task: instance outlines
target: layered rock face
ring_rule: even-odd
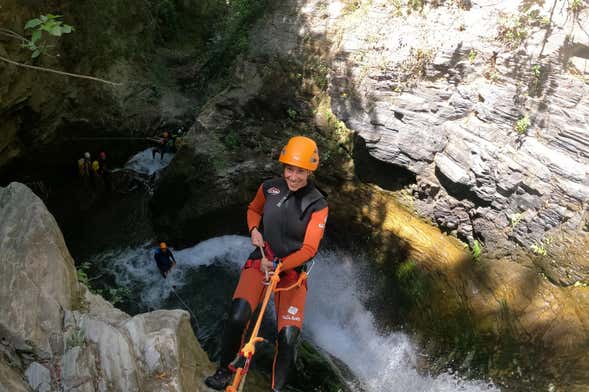
[[[586,201],[589,196],[589,144],[588,55],[589,37],[582,27],[589,22],[589,11],[582,5],[573,9],[567,1],[529,3],[477,1],[453,2],[437,7],[427,5],[420,9],[384,1],[363,2],[351,13],[342,18],[337,53],[333,61],[331,94],[334,112],[362,138],[370,155],[377,160],[406,169],[416,176],[414,208],[444,229],[471,243],[477,238],[499,255],[512,252],[514,242],[529,250],[549,248],[551,239],[559,229],[579,231],[586,227]],[[570,279],[561,276],[563,285],[587,278],[586,264],[569,268]]]
[[[213,371],[213,367],[197,342],[191,327],[188,313],[180,310],[162,310],[132,317],[117,309],[100,297],[89,292],[77,279],[74,264],[55,221],[38,197],[22,184],[14,183],[0,190],[1,239],[0,244],[0,300],[3,311],[0,317],[1,358],[0,363],[0,386],[10,391],[143,391],[191,391],[208,390],[201,382],[205,375]]]

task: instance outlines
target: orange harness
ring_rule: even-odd
[[[266,307],[267,307],[270,297],[273,292],[284,291],[290,290],[296,287],[300,287],[304,283],[307,278],[307,273],[303,271],[299,274],[297,281],[293,284],[287,287],[278,288],[277,286],[280,281],[281,265],[279,264],[274,272],[269,279],[269,285],[264,296],[261,308],[249,341],[244,345],[239,354],[229,368],[235,372],[232,384],[226,387],[225,392],[237,392],[243,379],[248,372],[252,357],[255,353],[255,344],[266,340],[258,336],[259,331]],[[243,358],[244,360],[243,364],[239,366],[232,365]]]

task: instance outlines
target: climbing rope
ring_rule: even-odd
[[[266,340],[258,336],[263,317],[271,295],[274,292],[290,290],[301,285],[309,274],[304,271],[300,273],[299,278],[295,284],[285,288],[276,288],[279,282],[282,265],[278,265],[271,275],[266,272],[266,277],[269,281],[267,285],[262,304],[253,330],[249,340],[240,351],[230,366],[235,372],[232,384],[226,387],[225,392],[241,392],[245,384],[245,378],[249,369],[252,358],[255,353],[255,344]],[[267,260],[264,251],[260,247],[262,260]]]
[[[176,290],[176,286],[172,284],[170,286],[172,290],[172,291],[176,297],[184,307],[189,313],[193,319],[196,326],[197,330],[201,328],[199,326],[198,320],[195,315],[191,308],[187,305],[177,292]]]

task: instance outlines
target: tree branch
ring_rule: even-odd
[[[0,56],[0,60],[16,66],[37,70],[49,72],[72,77],[92,80],[107,84],[114,86],[120,86],[123,84],[121,83],[114,82],[107,80],[90,76],[60,71],[48,68],[30,65],[17,62],[2,56]]]
[[[1,28],[0,29],[0,33],[9,37],[18,39],[23,41],[28,42],[28,40],[24,37],[18,33],[15,32],[9,29]]]

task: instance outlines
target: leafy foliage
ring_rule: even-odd
[[[31,32],[31,38],[22,44],[25,47],[31,51],[31,57],[36,58],[45,53],[50,47],[44,39],[43,35],[47,33],[51,36],[60,37],[64,34],[72,33],[74,29],[72,26],[65,24],[61,21],[62,15],[47,14],[27,21],[23,29]]]
[[[474,240],[471,251],[473,259],[475,262],[479,261],[480,257],[482,253],[482,246],[478,240]]]
[[[516,123],[514,127],[517,132],[522,135],[526,133],[529,128],[531,124],[529,117],[526,115],[522,117],[516,122]]]
[[[87,286],[89,285],[89,279],[87,273],[90,267],[90,263],[86,262],[80,265],[77,269],[77,273],[78,281],[83,284]]]
[[[472,48],[469,52],[468,57],[469,63],[472,64],[474,63],[477,56],[477,51],[473,49]]]
[[[573,13],[577,13],[579,12],[587,6],[586,2],[583,0],[570,0],[569,7],[569,8]]]
[[[426,298],[429,289],[427,280],[424,275],[419,269],[413,260],[408,259],[398,265],[395,271],[395,276],[402,293],[406,297],[405,300],[413,304],[419,303]]]
[[[209,60],[202,72],[207,73],[209,77],[215,76],[227,71],[233,63],[233,61],[238,55],[247,51],[249,47],[249,30],[257,18],[263,14],[268,1],[266,0],[234,0],[226,2],[226,11],[224,17],[218,22],[218,26],[215,30],[222,33],[217,33],[209,39],[208,44]]]
[[[85,339],[85,333],[84,329],[78,327],[74,329],[74,330],[67,339],[66,344],[66,346],[68,350],[75,347],[80,347],[84,346],[86,342]]]

